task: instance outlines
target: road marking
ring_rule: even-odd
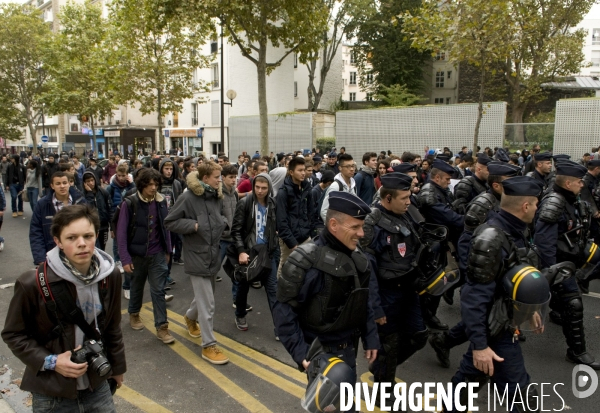
[[[222,335],[216,332],[213,332],[218,343],[247,357],[255,361],[260,364],[265,365],[274,370],[300,383],[304,386],[307,380],[306,375],[297,369],[266,355],[236,341]],[[185,326],[185,322],[183,316],[175,312],[168,310],[168,317],[184,326]],[[187,328],[185,336],[192,338],[187,333]],[[146,305],[146,307],[152,308],[151,305]]]
[[[168,344],[169,348],[175,352],[186,361],[225,392],[227,395],[235,400],[249,411],[253,413],[272,413],[269,409],[232,381],[211,364],[200,357],[180,342],[176,341],[174,343]],[[146,309],[141,309],[145,316],[142,321],[146,328],[151,333],[155,331],[153,320],[153,316],[151,312]]]
[[[165,408],[159,404],[130,388],[124,385],[114,394],[124,400],[146,412],[151,413],[173,413],[172,411]]]
[[[296,397],[301,398],[305,392],[305,388],[288,380],[286,380],[279,375],[263,367],[258,363],[246,359],[230,351],[227,355],[231,363],[262,379]],[[187,328],[182,327],[177,324],[169,324],[169,330],[186,340],[195,344],[201,345],[201,338],[192,338],[188,333]],[[274,359],[270,358],[268,365],[279,363],[284,364]],[[169,318],[173,319],[173,312],[170,311]],[[144,314],[150,315],[152,313],[144,311]]]

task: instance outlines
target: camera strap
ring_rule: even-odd
[[[47,262],[44,262],[42,270],[42,265],[38,266],[36,273],[36,280],[41,294],[47,308],[53,313],[60,325],[61,319],[69,323],[77,325],[83,332],[88,339],[100,340],[101,336],[99,332],[86,322],[85,318],[81,309],[77,306],[73,297],[68,288],[66,280],[54,283],[53,290],[50,289],[50,285],[47,280]],[[106,290],[107,280],[108,276],[100,284],[98,288]],[[59,311],[62,317],[59,317]],[[103,303],[103,297],[101,299]]]

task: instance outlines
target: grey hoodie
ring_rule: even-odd
[[[228,222],[230,228],[231,228],[233,222],[233,218],[238,200],[238,196],[234,185],[229,191],[226,186],[227,185],[222,184],[223,202],[223,214],[226,218]],[[226,229],[223,233],[221,237],[221,241],[231,242],[233,241],[230,230],[231,229]]]
[[[69,269],[64,265],[59,255],[60,250],[58,245],[47,253],[47,262],[51,269],[61,278],[75,285],[77,293],[76,305],[82,310],[85,320],[91,324],[102,311],[102,304],[100,298],[97,284],[112,273],[114,269],[114,261],[112,257],[105,252],[99,249],[94,249],[94,254],[98,258],[100,265],[100,270],[98,276],[88,284],[73,275]],[[77,326],[75,326],[75,347],[83,344],[84,340],[84,332]],[[78,390],[86,390],[89,386],[89,382],[86,374],[77,379],[77,386]]]

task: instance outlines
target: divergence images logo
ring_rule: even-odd
[[[580,364],[575,366],[572,372],[572,390],[575,397],[583,399],[592,395],[598,389],[598,374],[589,366]],[[587,390],[582,390],[586,388],[587,386]]]

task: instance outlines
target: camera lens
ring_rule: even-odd
[[[103,377],[107,375],[111,370],[111,366],[107,359],[102,355],[98,355],[98,356],[91,358],[89,364],[92,369],[99,375],[97,376]]]

